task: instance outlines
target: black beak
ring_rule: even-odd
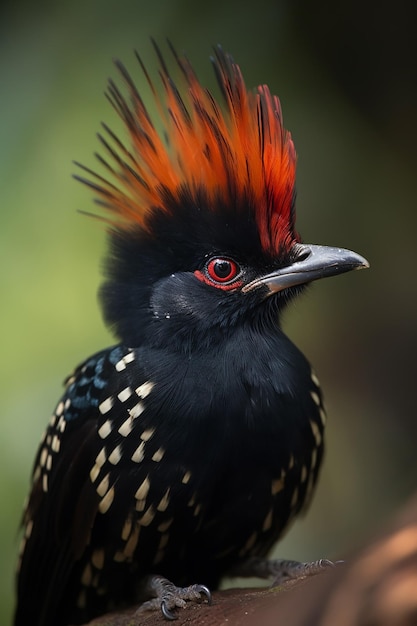
[[[368,268],[369,264],[365,258],[347,249],[317,245],[297,244],[297,255],[295,261],[289,265],[254,280],[241,289],[245,293],[262,286],[266,286],[272,294],[293,286],[304,284],[323,278],[332,276],[353,270]]]

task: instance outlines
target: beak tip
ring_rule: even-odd
[[[370,264],[368,260],[363,257],[361,257],[358,259],[358,263],[357,266],[353,269],[360,270],[364,269],[368,269],[370,268]],[[357,255],[358,257],[360,256],[358,255]]]

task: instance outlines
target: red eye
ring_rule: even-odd
[[[207,273],[210,278],[214,281],[218,283],[227,283],[231,281],[236,278],[240,271],[240,269],[236,263],[233,260],[225,258],[214,258],[209,261],[207,265]]]

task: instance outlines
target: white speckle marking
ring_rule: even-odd
[[[321,404],[320,398],[317,392],[313,391],[311,391],[310,394],[311,398],[318,408],[319,406],[320,408]]]
[[[100,472],[100,468],[101,469],[96,463],[92,468],[90,472],[90,479],[93,484],[96,480]]]
[[[99,408],[100,413],[104,415],[105,414],[111,410],[114,404],[114,400],[113,396],[110,396],[100,404],[98,408]]]
[[[189,471],[187,471],[184,475],[182,479],[182,483],[187,485],[191,477],[191,472]]]
[[[30,538],[32,532],[33,526],[33,521],[31,518],[27,523],[25,530],[25,538],[28,539]]]
[[[118,371],[122,371],[126,369],[126,365],[135,360],[135,355],[133,351],[131,351],[115,364],[115,369]]]
[[[148,476],[147,476],[142,483],[138,489],[135,494],[135,498],[138,500],[142,500],[146,499],[147,496],[150,488],[150,481]]]
[[[144,443],[143,440],[134,452],[131,458],[132,461],[136,463],[140,463],[144,458],[144,454],[145,442]]]
[[[53,436],[51,447],[53,452],[58,453],[60,450],[60,440],[58,436],[56,435]]]
[[[151,428],[144,430],[140,436],[140,439],[145,442],[149,441],[152,437],[154,434],[155,430],[154,428]]]
[[[160,462],[162,459],[165,453],[165,450],[162,448],[160,448],[153,454],[152,459],[152,460],[156,462]]]
[[[51,470],[52,466],[52,455],[50,454],[48,454],[46,462],[46,468],[48,472]]]
[[[123,437],[127,437],[131,432],[133,428],[134,424],[134,423],[131,417],[128,417],[122,424],[119,428],[118,431]]]
[[[132,419],[134,419],[138,417],[142,414],[145,409],[145,404],[144,406],[143,402],[140,401],[130,409],[129,410],[129,414]]]
[[[145,510],[146,506],[146,500],[137,500],[136,503],[135,508],[137,512],[142,512]]]
[[[136,524],[131,534],[129,539],[126,544],[123,551],[126,560],[131,559],[136,548],[137,547],[140,529],[140,527]]]
[[[145,527],[149,526],[152,522],[155,516],[155,512],[153,507],[151,504],[148,509],[144,512],[142,516],[138,521],[141,526],[145,526]]]
[[[98,433],[101,438],[104,439],[111,433],[113,426],[112,427],[112,422],[111,420],[107,420],[107,421],[103,423],[101,427],[99,428]]]
[[[124,389],[118,394],[118,398],[121,402],[125,402],[132,394],[133,393],[131,388],[129,386]]]
[[[327,416],[325,411],[323,407],[320,407],[320,412],[319,410],[320,415],[320,418],[323,426],[325,426],[327,420]]]
[[[41,453],[39,463],[41,467],[43,467],[45,466],[48,454],[48,452],[47,448],[43,448]]]
[[[95,462],[98,467],[101,468],[104,464],[106,460],[106,452],[104,447],[103,447],[97,456]]]
[[[109,488],[109,484],[110,474],[108,473],[101,481],[97,487],[96,486],[96,490],[99,496],[102,497],[106,494]]]
[[[316,446],[320,446],[322,441],[322,436],[319,427],[315,421],[311,420],[310,421],[310,426],[315,440]]]
[[[317,376],[314,371],[311,371],[311,379],[315,386],[319,388],[320,388],[320,382]]]
[[[122,457],[122,451],[120,443],[118,446],[116,446],[109,456],[108,461],[113,465],[117,465],[120,461]]]
[[[66,427],[66,423],[65,419],[61,417],[58,424],[58,430],[62,433],[64,432]]]
[[[42,488],[45,494],[46,493],[48,492],[48,478],[47,474],[43,474],[42,479]]]
[[[61,416],[64,410],[64,404],[61,400],[58,405],[55,412],[56,416],[59,417]]]
[[[154,382],[148,381],[142,384],[135,390],[137,395],[141,398],[144,399],[149,395],[152,390],[154,386]]]
[[[170,489],[168,488],[159,503],[157,507],[157,510],[161,512],[167,511],[166,510],[169,504],[169,497]]]
[[[112,487],[100,502],[99,505],[99,509],[100,513],[105,514],[109,509],[114,499],[114,487]]]

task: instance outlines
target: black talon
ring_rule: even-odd
[[[161,603],[161,611],[164,618],[169,621],[173,621],[178,619],[178,617],[171,611],[167,608],[166,602],[164,599]]]

